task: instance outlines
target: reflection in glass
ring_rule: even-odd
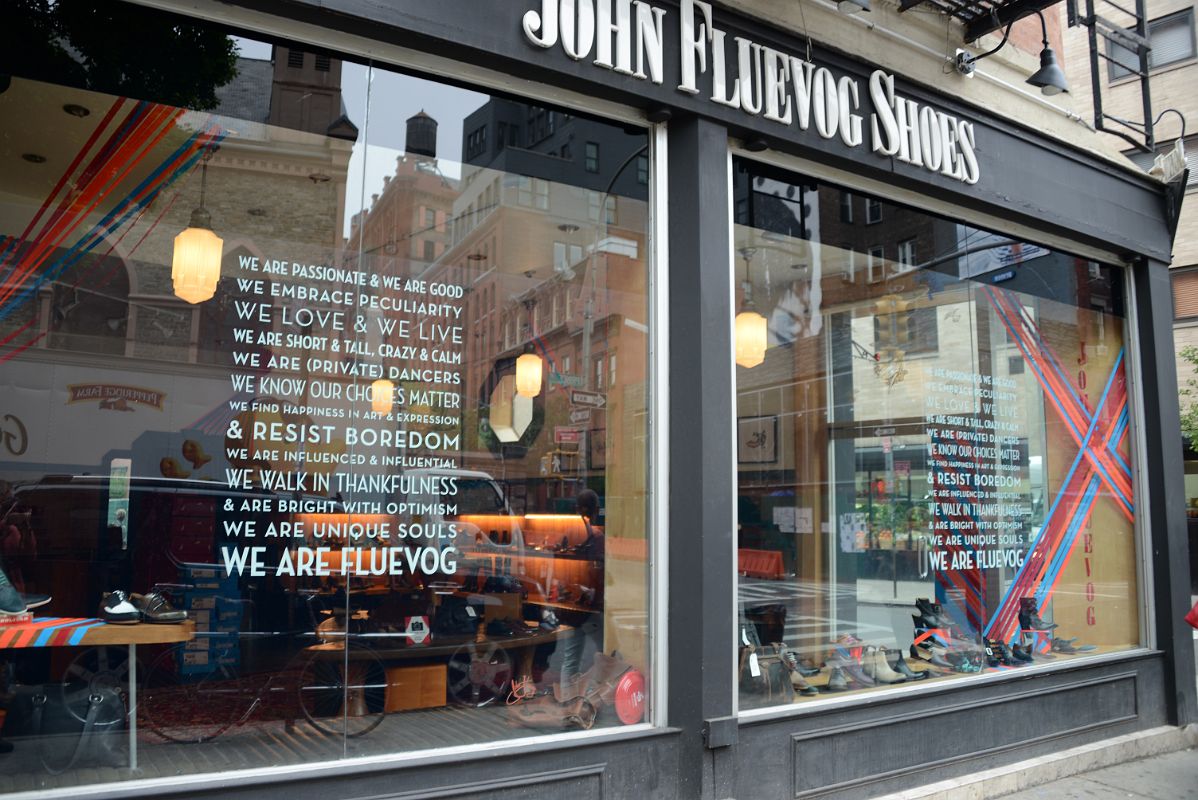
[[[735,171],[737,273],[747,270],[742,290],[768,318],[768,345],[759,364],[737,366],[739,636],[741,709],[1053,662],[1133,646],[1139,639],[1121,272],[1117,270],[813,181],[738,161]]]
[[[145,84],[110,86],[83,68],[34,58],[0,95],[0,173],[8,201],[0,215],[0,357],[6,401],[0,565],[16,591],[52,596],[25,621],[12,608],[0,630],[0,736],[16,746],[0,776],[0,792],[401,752],[640,722],[646,717],[648,657],[648,279],[647,136],[596,120],[343,61],[329,54],[235,38],[217,29],[163,15],[167,27],[202,44],[194,86]],[[85,720],[94,696],[105,704],[105,747],[38,763],[43,741],[30,704],[44,694],[67,714]],[[218,279],[208,300],[177,291],[175,243],[200,207],[221,242]],[[523,384],[522,358],[536,361],[539,385]],[[53,22],[65,42],[77,28],[66,16]],[[69,62],[92,44],[59,54]]]

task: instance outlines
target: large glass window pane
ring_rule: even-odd
[[[866,230],[847,221],[841,188],[739,161],[734,166],[736,205],[737,414],[740,707],[744,709],[982,673],[1018,669],[1127,648],[1139,643],[1133,486],[1122,272],[875,198],[866,198],[878,223]],[[858,250],[868,253],[865,270],[855,268]]]
[[[309,48],[241,39],[219,28],[116,3],[81,18],[67,3],[28,6],[17,72],[0,92],[0,384],[6,398],[0,505],[0,737],[15,748],[0,755],[0,792],[387,754],[642,722],[648,696],[648,202],[633,162],[648,154],[648,137],[601,121],[347,61]],[[561,152],[570,138],[597,142],[612,156],[598,173]],[[621,353],[619,384],[605,379],[603,364]],[[592,217],[591,196],[612,213]]]

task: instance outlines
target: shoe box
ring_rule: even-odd
[[[445,663],[413,666],[399,666],[386,668],[385,713],[417,709],[440,707],[447,704],[447,669]]]
[[[190,587],[183,592],[183,608],[195,624],[196,637],[183,645],[179,665],[180,675],[201,675],[210,673],[222,665],[233,667],[240,666],[239,634],[243,619],[244,609],[236,576],[227,576],[217,567],[209,565],[183,565],[180,569],[180,582]]]

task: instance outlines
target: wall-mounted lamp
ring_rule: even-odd
[[[1046,21],[1041,11],[1035,11],[1041,22],[1043,47],[1040,56],[1041,67],[1026,82],[1041,89],[1042,93],[1049,96],[1069,91],[1066,77],[1058,63],[1055,53],[1049,45]],[[972,75],[976,68],[976,62],[994,54],[1003,48],[1008,41],[1011,29],[1016,20],[1012,20],[1004,31],[1002,39],[996,47],[979,55],[974,55],[964,51],[959,51],[956,56],[955,65],[958,72],[964,75]]]
[[[207,150],[202,157],[201,168],[201,189],[199,206],[193,210],[188,227],[175,237],[172,264],[172,278],[174,293],[180,298],[191,304],[201,303],[213,297],[220,279],[223,240],[212,231],[210,214],[204,207],[207,163],[213,151]]]
[[[757,248],[744,247],[739,252],[745,260],[746,266],[742,309],[735,319],[735,363],[746,368],[754,368],[763,362],[767,344],[767,319],[756,311],[751,292],[750,262]]]
[[[853,14],[861,12],[871,12],[870,0],[839,0],[837,4],[837,8],[840,13]]]
[[[386,378],[379,378],[371,383],[371,407],[376,414],[385,415],[392,411],[395,386],[392,381]]]

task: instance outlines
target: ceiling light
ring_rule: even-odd
[[[72,103],[62,105],[63,112],[78,118],[83,118],[89,116],[91,112],[89,109],[81,105]]]
[[[47,161],[46,157],[35,153],[24,153],[21,157],[27,162],[35,164],[42,164]]]
[[[211,149],[204,153],[201,165],[201,183],[200,204],[192,213],[188,227],[175,237],[172,264],[172,281],[175,294],[188,303],[197,304],[213,297],[220,279],[223,240],[212,231],[210,214],[204,207],[207,162],[211,157]]]
[[[371,406],[374,413],[381,415],[389,414],[392,410],[395,384],[387,378],[379,378],[371,383]]]
[[[861,12],[871,12],[870,0],[839,0],[837,4],[838,11],[842,13],[853,14]]]
[[[540,356],[532,352],[526,352],[517,358],[516,365],[516,391],[518,395],[529,398],[533,398],[540,394],[542,386],[542,377],[543,365]]]
[[[753,368],[763,363],[767,344],[767,319],[756,310],[752,297],[752,287],[750,273],[750,262],[757,249],[752,247],[746,247],[739,250],[745,261],[744,299],[741,312],[736,316],[734,327],[735,343],[735,363],[746,368]]]

